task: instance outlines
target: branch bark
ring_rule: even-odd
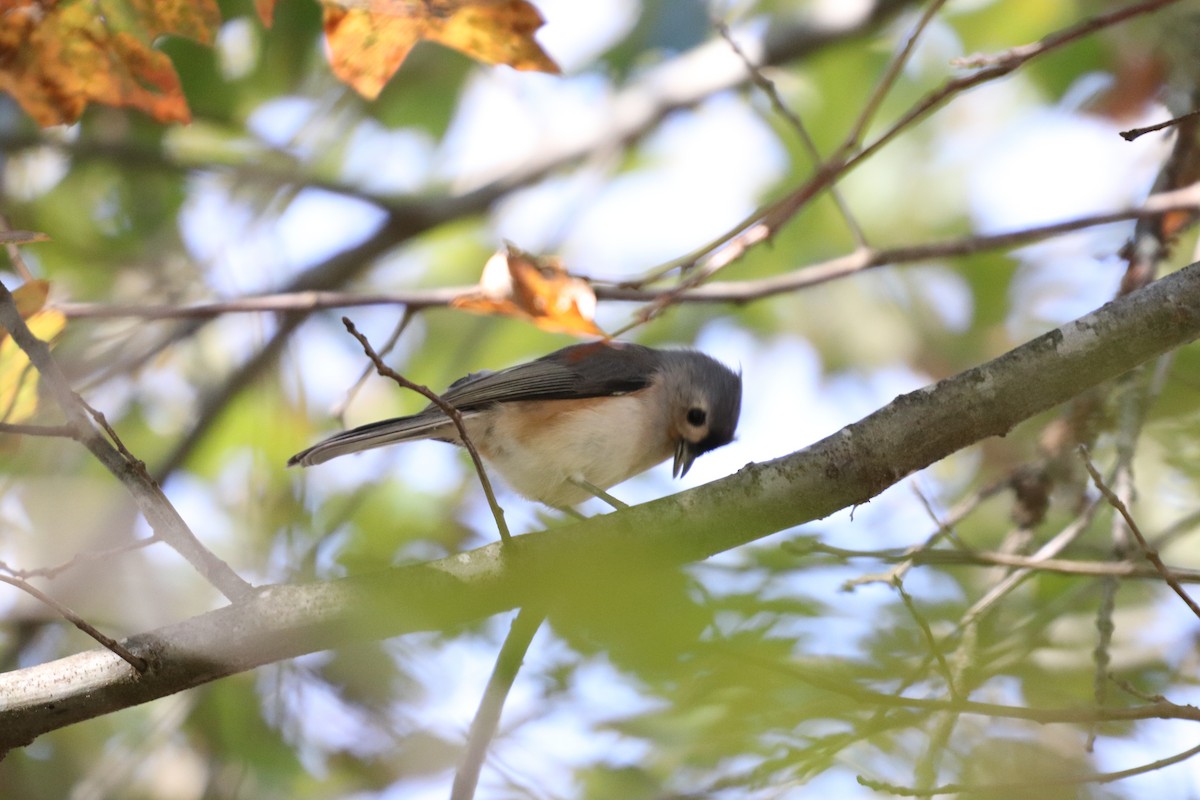
[[[90,651],[0,676],[0,751],[27,744],[42,733],[268,663],[352,641],[450,627],[529,603],[549,608],[583,582],[615,581],[634,567],[653,570],[692,562],[869,500],[905,476],[990,435],[1003,435],[1017,424],[1169,350],[1200,338],[1200,264],[1195,264],[1048,333],[985,364],[896,399],[886,407],[803,450],[769,462],[748,465],[734,475],[673,497],[544,532],[524,535],[441,560],[331,582],[267,587],[245,601],[124,641],[126,648],[150,664],[140,676],[110,651]]]

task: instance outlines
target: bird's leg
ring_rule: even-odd
[[[574,484],[587,491],[596,497],[606,502],[615,509],[619,510],[629,508],[629,505],[621,501],[597,486],[584,479],[572,477],[568,479]]]

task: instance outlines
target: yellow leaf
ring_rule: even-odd
[[[4,328],[0,328],[0,422],[15,423],[23,422],[33,416],[37,407],[37,383],[38,375],[25,353],[8,334]],[[58,336],[65,327],[66,318],[59,310],[43,308],[49,289],[49,282],[41,280],[28,282],[14,291],[13,295],[18,309],[33,334],[44,341],[50,342]]]
[[[454,12],[439,26],[432,28],[426,37],[486,63],[507,65],[519,70],[540,71],[556,74],[560,71],[556,63],[548,57],[534,39],[534,33],[545,23],[538,11],[524,0],[475,0],[456,4]]]
[[[347,0],[322,0],[324,7],[324,27],[331,66],[335,74],[365,97],[373,100],[419,40],[434,41],[461,51],[471,57],[489,64],[505,64],[520,70],[535,70],[557,74],[560,70],[534,39],[534,33],[545,23],[537,9],[525,0],[360,0],[352,3]]]
[[[31,280],[16,289],[12,293],[18,312],[22,318],[28,320],[33,314],[42,309],[49,293],[50,283],[45,280]],[[5,336],[7,332],[0,326],[0,337]]]

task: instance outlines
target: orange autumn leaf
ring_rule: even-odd
[[[587,281],[569,274],[557,259],[539,259],[510,244],[492,256],[485,265],[478,290],[451,300],[451,307],[482,314],[497,314],[526,320],[545,330],[576,335],[608,336],[592,321],[596,306],[595,294]]]
[[[50,285],[48,280],[31,280],[12,292],[13,299],[19,314],[22,318],[27,320],[34,314],[42,309],[48,296]],[[7,331],[0,325],[0,340],[8,336]]]
[[[17,423],[32,417],[37,407],[37,373],[32,367],[26,354],[13,340],[4,328],[0,328],[0,422]],[[64,329],[66,322],[65,316],[58,310],[44,308],[50,284],[42,279],[28,282],[12,292],[17,309],[34,335],[45,341],[51,341]]]
[[[336,75],[366,98],[374,99],[419,40],[429,40],[456,49],[480,61],[491,64],[505,64],[519,70],[533,70],[557,74],[560,70],[535,41],[534,34],[544,23],[540,13],[527,0],[322,0],[325,7],[324,24],[332,68]]]
[[[139,109],[160,122],[188,122],[191,116],[171,60],[152,45],[162,35],[182,36],[207,44],[213,41],[221,16],[215,0],[8,0],[0,17],[0,90],[9,93],[36,122],[43,126],[76,122],[90,102]]]
[[[255,0],[254,4],[256,12],[265,26],[270,27],[273,23],[273,17],[275,4],[275,0]]]

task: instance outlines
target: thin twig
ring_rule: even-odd
[[[1042,572],[1081,577],[1107,577],[1141,579],[1159,578],[1159,573],[1152,567],[1144,567],[1131,562],[1091,561],[1051,558],[994,552],[971,552],[939,550],[923,554],[916,559],[919,565],[942,565],[1003,566],[1027,569],[1033,572]],[[1200,570],[1180,568],[1171,568],[1173,573],[1183,582],[1200,584]]]
[[[894,85],[904,65],[910,57],[918,40],[933,18],[945,4],[946,0],[933,0],[925,10],[906,39],[902,48],[894,55],[861,111],[851,131],[846,138],[846,144],[852,148],[861,144],[867,129],[886,96]]]
[[[344,396],[331,411],[331,416],[342,421],[347,408],[357,394],[365,384],[371,373],[371,367],[365,367],[356,382],[346,391]],[[416,313],[412,306],[405,306],[404,312],[392,333],[379,351],[380,359],[387,357],[398,342],[399,338],[414,318]]]
[[[1133,463],[1148,409],[1159,393],[1154,374],[1143,365],[1114,383],[1113,387],[1116,398],[1117,422],[1115,435],[1116,459],[1111,481],[1115,496],[1127,507],[1136,497]],[[1116,626],[1115,615],[1120,584],[1117,578],[1109,577],[1102,582],[1100,599],[1096,612],[1097,641],[1093,649],[1093,696],[1097,705],[1105,705],[1108,697],[1112,642]],[[1111,524],[1111,544],[1114,560],[1127,560],[1130,549],[1129,529],[1119,515],[1114,515]],[[1092,726],[1085,747],[1088,752],[1093,751],[1099,728]]]
[[[1077,539],[1089,527],[1099,502],[1093,501],[1068,525],[1038,549],[1031,557],[1035,562],[1056,556]],[[1012,591],[1033,572],[1033,568],[1017,568],[1007,575],[971,606],[963,616],[959,624],[960,629],[972,624],[1000,599]]]
[[[1200,607],[1187,593],[1168,567],[1163,563],[1156,550],[1150,546],[1126,505],[1107,485],[1091,460],[1087,448],[1081,444],[1079,450],[1080,456],[1094,484],[1108,502],[1123,518],[1140,546],[1144,556],[1156,569],[1165,581],[1185,603],[1196,616],[1200,619]]]
[[[0,230],[0,245],[13,246],[47,241],[51,238],[46,234],[41,232],[24,230]],[[15,271],[24,280],[33,280],[32,274],[23,263]]]
[[[914,490],[929,516],[938,527],[923,542],[905,549],[902,556],[894,559],[884,558],[897,561],[896,566],[882,574],[863,575],[846,581],[842,586],[843,591],[862,585],[879,582],[893,584],[897,578],[901,578],[913,565],[922,562],[923,554],[945,552],[932,549],[937,542],[952,535],[954,526],[975,510],[984,500],[992,496],[1007,486],[1008,480],[996,482],[963,500],[941,520],[935,511],[931,503],[918,486],[914,485]],[[821,544],[820,549],[831,552]]]
[[[598,299],[641,302],[654,301],[669,295],[673,302],[746,302],[785,293],[839,279],[871,268],[960,256],[1027,245],[1065,233],[1130,220],[1156,216],[1168,211],[1200,209],[1200,184],[1150,196],[1140,207],[1079,217],[1055,223],[992,234],[967,236],[924,244],[860,250],[771,278],[746,281],[723,281],[681,290],[678,286],[656,289],[643,289],[650,275],[637,281],[608,285],[599,281],[594,287]],[[448,305],[453,298],[478,288],[472,285],[429,290],[416,289],[390,293],[312,292],[288,292],[185,306],[93,303],[65,303],[55,306],[69,318],[207,319],[231,313],[259,313],[385,305],[402,305],[417,310]],[[697,250],[688,260],[671,262],[670,269],[694,267],[704,253],[730,240],[729,234]]]
[[[763,226],[756,226],[744,232],[722,249],[711,254],[698,263],[690,274],[676,286],[659,293],[652,303],[637,314],[632,321],[612,334],[610,338],[615,338],[632,329],[652,320],[677,301],[682,295],[704,283],[718,272],[739,259],[751,247],[769,237],[770,231]]]
[[[1042,56],[1082,37],[1131,18],[1180,1],[1176,0],[1149,0],[1106,15],[1099,16],[1046,36],[1039,42],[1014,48],[996,56],[977,56],[960,61],[963,66],[984,67],[973,73],[950,79],[920,99],[889,128],[868,145],[859,149],[852,140],[847,140],[808,181],[770,206],[764,214],[746,221],[738,229],[744,231],[756,225],[764,225],[773,233],[779,229],[823,189],[859,165],[901,133],[944,105],[952,98],[972,88],[1008,75],[1032,59]]]
[[[9,584],[25,592],[50,607],[84,633],[127,662],[137,673],[144,673],[148,667],[147,661],[129,651],[117,641],[105,635],[69,608],[20,578],[0,575],[0,582]]]
[[[333,291],[306,291],[280,292],[235,299],[198,303],[185,306],[157,304],[117,303],[63,303],[55,306],[70,319],[87,318],[134,317],[144,319],[209,319],[232,313],[302,312],[336,308],[393,304],[404,305],[416,310],[427,307],[443,307],[456,297],[476,287],[463,286],[438,289],[416,289],[398,293],[356,293]]]
[[[742,648],[728,654],[747,668],[755,667],[774,674],[787,676],[799,682],[848,699],[865,706],[933,712],[947,712],[1001,719],[1021,720],[1043,724],[1083,724],[1099,721],[1124,721],[1154,719],[1182,719],[1200,722],[1200,708],[1193,705],[1179,704],[1168,701],[1139,705],[1100,707],[1076,705],[1038,708],[976,701],[907,696],[877,691],[847,679],[839,673],[831,673],[828,666],[831,659],[819,659],[817,669],[756,656]]]
[[[21,435],[78,439],[75,429],[68,425],[44,425],[20,423],[0,423],[0,434]]]
[[[108,422],[103,413],[93,407],[81,398],[78,399],[81,405],[106,434],[113,445],[132,467],[141,471],[147,480],[152,480],[146,471],[145,463],[135,456],[128,449],[113,428]]]
[[[893,588],[898,592],[907,610],[920,629],[923,637],[938,666],[939,671],[946,683],[949,693],[953,698],[958,699],[962,697],[956,687],[957,682],[945,657],[941,646],[934,635],[927,621],[920,612],[911,596],[904,587],[902,576],[896,575],[892,581]]]
[[[1098,707],[1107,704],[1112,642],[1116,627],[1114,620],[1117,605],[1116,600],[1120,584],[1116,577],[1108,576],[1101,583],[1101,590],[1094,623],[1097,633],[1096,643],[1092,649],[1093,671],[1093,701]],[[1089,753],[1094,752],[1095,742],[1099,734],[1098,725],[1089,726],[1085,749]]]
[[[1118,771],[1057,777],[1041,776],[1035,781],[1023,781],[989,784],[952,784],[927,788],[906,787],[858,776],[857,780],[859,784],[875,791],[907,797],[928,797],[945,794],[962,794],[972,796],[983,794],[1001,796],[1023,796],[1048,786],[1073,786],[1089,784],[1105,784],[1156,771],[1187,760],[1200,754],[1200,744],[1183,752],[1136,767]]]
[[[772,107],[791,127],[814,162],[821,162],[821,154],[813,138],[799,117],[784,102],[777,89],[775,83],[764,75],[760,66],[753,62],[738,43],[728,25],[722,20],[714,18],[713,25],[732,50],[742,61],[756,86],[766,95]],[[835,184],[830,189],[830,196],[845,221],[854,240],[860,248],[866,246],[865,234],[850,209],[841,191]]]
[[[1118,134],[1127,141],[1133,141],[1143,135],[1177,125],[1185,121],[1195,117],[1200,116],[1200,110],[1196,110],[1153,125],[1125,130]]]
[[[704,243],[687,253],[652,267],[637,278],[623,280],[615,284],[616,289],[638,290],[657,282],[678,269],[683,275],[692,270],[707,255],[715,251],[742,233],[740,227],[724,232],[715,238]],[[598,299],[603,299],[601,286],[594,286]],[[751,218],[758,217],[766,206],[756,209]]]
[[[1149,694],[1141,690],[1134,686],[1129,682],[1111,673],[1108,677],[1116,686],[1137,699],[1142,702],[1151,703],[1158,703],[1166,701],[1166,696],[1159,694]]]
[[[844,559],[867,558],[892,562],[912,562],[917,566],[1002,566],[1026,568],[1034,572],[1043,572],[1083,577],[1114,577],[1140,579],[1162,578],[1156,569],[1126,561],[1088,561],[1072,559],[1044,558],[992,551],[978,551],[935,549],[897,548],[882,550],[852,550],[807,540],[799,544],[785,543],[780,547],[802,555],[823,554]],[[1182,583],[1200,583],[1200,569],[1168,567]],[[887,575],[875,577],[874,582],[884,581]]]
[[[503,509],[498,504],[481,458],[467,433],[461,413],[437,394],[427,387],[412,382],[385,364],[364,335],[359,332],[352,321],[347,317],[342,317],[342,321],[347,330],[360,344],[380,375],[389,378],[404,388],[414,391],[424,396],[445,413],[455,426],[462,442],[470,455],[498,528],[499,534],[503,541],[508,542],[511,538],[509,530],[505,522]]]
[[[35,577],[52,578],[82,563],[101,560],[125,554],[161,541],[155,533],[151,535],[128,543],[103,550],[77,553],[66,561],[54,566],[29,569],[15,568],[0,559],[0,570],[20,579],[27,579]]]
[[[470,800],[474,795],[488,748],[495,735],[504,704],[533,638],[546,616],[545,611],[527,606],[520,609],[501,648],[481,701],[471,725],[463,760],[455,776],[450,800]]]
[[[0,213],[0,232],[4,233],[2,240],[14,272],[26,283],[35,279],[32,272],[24,261],[19,245],[36,242],[49,241],[49,236],[42,232],[12,230],[6,217]]]
[[[1181,0],[1146,0],[1146,2],[1132,4],[1114,11],[1085,20],[1077,24],[1051,34],[1036,42],[1011,48],[996,54],[978,54],[958,60],[957,65],[967,67],[1005,66],[1022,64],[1034,57],[1039,56],[1082,37],[1125,21],[1133,17],[1152,12]]]

